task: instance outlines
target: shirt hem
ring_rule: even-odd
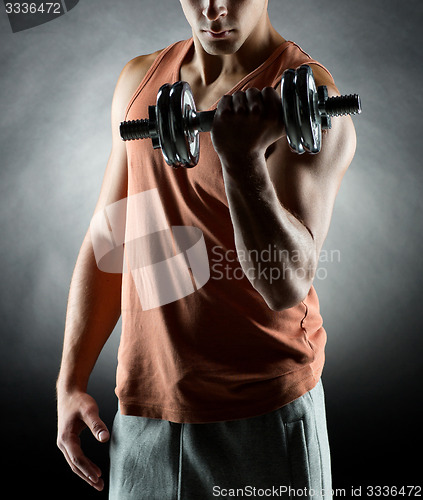
[[[296,381],[292,385],[281,384],[281,390],[283,385],[283,390],[276,396],[265,400],[252,403],[250,401],[245,405],[239,405],[235,408],[222,408],[202,410],[200,409],[178,409],[166,408],[159,405],[141,404],[137,402],[125,401],[119,397],[119,408],[122,415],[143,417],[168,421],[176,423],[209,423],[213,422],[237,420],[255,417],[277,410],[302,396],[314,388],[319,381],[323,370],[324,361],[317,367],[307,366],[310,370],[309,374],[300,381]]]

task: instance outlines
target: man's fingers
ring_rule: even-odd
[[[218,112],[222,115],[230,113],[232,113],[233,109],[232,102],[232,96],[230,95],[224,95],[219,102],[217,108]]]
[[[79,444],[79,440],[70,439],[61,448],[62,451],[67,461],[73,472],[83,479],[89,484],[101,492],[105,484],[101,478],[101,470],[90,460],[85,456]]]
[[[280,95],[274,88],[270,87],[265,87],[261,92],[266,111],[268,116],[277,116],[282,117],[281,110],[281,99]]]
[[[65,457],[69,464],[73,472],[86,482],[97,490],[102,491],[104,487],[104,483],[103,479],[98,477],[92,476],[87,477],[83,472],[72,464],[70,459],[66,456],[66,453],[64,453]]]
[[[264,104],[262,93],[256,88],[248,88],[245,93],[247,100],[249,108],[250,113],[260,116],[264,115],[263,114],[263,110]]]
[[[79,438],[68,440],[65,450],[69,459],[70,465],[75,467],[81,471],[87,478],[92,477],[93,479],[97,478],[101,476],[101,470],[92,461],[87,458],[83,452],[79,443]]]
[[[238,91],[234,93],[232,97],[233,105],[234,112],[242,114],[246,114],[248,111],[248,105],[246,96],[245,92],[239,91]]]

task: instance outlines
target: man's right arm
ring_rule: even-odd
[[[86,393],[90,374],[103,347],[113,330],[120,316],[121,306],[121,289],[122,275],[106,273],[99,270],[95,259],[91,234],[88,230],[82,244],[71,281],[66,318],[62,360],[57,385],[58,417],[58,429],[57,444],[73,471],[97,490],[102,490],[104,485],[100,469],[85,456],[80,445],[79,435],[84,428],[88,427],[96,438],[102,442],[109,440],[109,434],[106,425],[101,421],[96,401]],[[126,147],[119,134],[119,124],[123,120],[126,107],[135,91],[157,54],[135,58],[127,64],[120,75],[113,97],[111,117],[112,133],[112,149],[108,162],[95,212],[96,213],[111,204],[127,197],[127,162]]]

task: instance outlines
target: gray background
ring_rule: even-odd
[[[328,335],[327,362],[324,374],[335,487],[417,484],[421,476],[414,453],[420,450],[421,388],[422,327],[421,322],[422,233],[422,175],[420,162],[422,93],[421,35],[422,1],[360,0],[349,2],[299,0],[295,2],[271,0],[270,11],[273,24],[284,37],[295,41],[331,70],[341,92],[362,94],[363,114],[355,119],[358,141],[357,153],[340,190],[325,249],[340,251],[340,260],[320,264],[328,276],[315,282]],[[139,54],[151,52],[191,35],[177,0],[81,0],[73,10],[60,18],[30,30],[12,34],[3,5],[0,6],[0,57],[1,79],[0,107],[1,197],[1,361],[3,417],[2,443],[10,468],[9,476],[17,492],[43,492],[53,499],[63,485],[69,495],[81,494],[83,498],[102,498],[71,473],[55,446],[55,379],[59,366],[68,286],[78,250],[94,208],[111,143],[110,106],[115,83],[125,62]],[[111,425],[116,406],[113,389],[119,331],[118,327],[102,354],[91,380],[90,391],[98,399],[104,419]],[[107,470],[106,447],[85,436],[86,451]]]

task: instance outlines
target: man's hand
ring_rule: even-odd
[[[97,490],[100,491],[104,488],[104,482],[101,478],[101,470],[90,460],[86,457],[81,448],[79,436],[83,429],[88,427],[96,439],[103,443],[109,441],[109,432],[106,426],[99,416],[99,412],[97,404],[93,398],[86,393],[78,391],[70,393],[58,394],[58,430],[57,445],[64,455],[73,472],[74,472]]]
[[[239,163],[238,159],[249,158],[259,155],[263,156],[269,146],[285,135],[285,131],[282,114],[281,101],[279,93],[271,87],[267,87],[260,91],[255,88],[250,88],[245,92],[239,91],[231,95],[224,96],[219,102],[213,124],[211,135],[213,146],[221,159],[230,160],[224,163]]]

